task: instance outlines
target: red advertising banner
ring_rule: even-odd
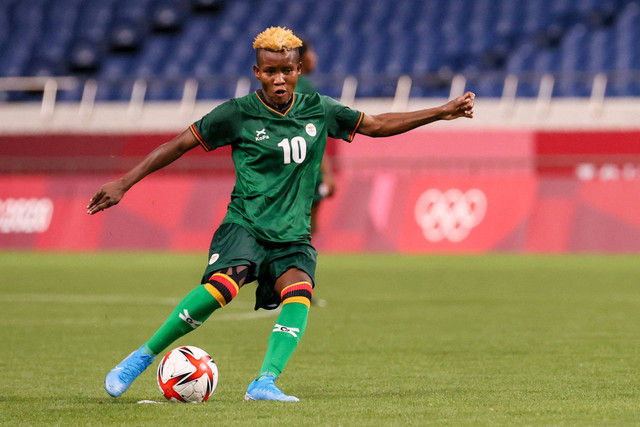
[[[321,204],[318,232],[312,241],[320,251],[341,252],[367,251],[421,253],[548,252],[592,252],[615,253],[640,251],[640,173],[634,173],[633,156],[640,155],[640,144],[635,144],[640,132],[583,134],[511,132],[414,132],[390,139],[389,144],[358,137],[352,144],[334,142],[337,183],[337,194]],[[228,160],[223,151],[213,155],[193,152],[199,166],[187,174],[178,167],[171,172],[159,172],[138,183],[116,207],[90,217],[85,208],[91,196],[104,183],[119,175],[114,172],[0,173],[0,249],[75,250],[147,250],[206,251],[212,234],[224,216],[235,176],[218,159]],[[563,173],[538,166],[555,157],[566,161]],[[1,152],[14,158],[30,153],[4,147]],[[127,157],[126,144],[118,156],[138,160],[143,151]],[[618,156],[603,163],[601,156]],[[586,141],[583,148],[577,141]]]
[[[640,179],[640,131],[601,131],[579,132],[546,131],[535,133],[535,150],[536,168],[539,174],[546,175],[575,176],[583,180],[602,179],[606,180],[625,179]]]

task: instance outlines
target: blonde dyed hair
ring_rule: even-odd
[[[297,37],[292,31],[284,27],[272,27],[268,28],[256,36],[253,45],[254,50],[263,49],[276,52],[294,49],[301,47],[303,44],[302,40]]]

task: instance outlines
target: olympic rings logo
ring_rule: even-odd
[[[431,242],[439,242],[445,239],[455,243],[464,240],[469,234],[472,228],[476,227],[484,218],[487,210],[487,199],[484,193],[478,189],[470,189],[464,193],[457,189],[450,189],[444,192],[436,189],[429,189],[418,198],[415,208],[415,218],[418,224],[422,229],[424,237]]]

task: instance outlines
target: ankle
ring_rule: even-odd
[[[140,349],[143,354],[150,356],[155,357],[157,354],[150,349],[147,344],[144,344]]]
[[[260,373],[257,379],[257,381],[261,381],[262,380],[270,377],[271,378],[274,380],[278,377],[273,373],[269,372],[262,372],[264,373]]]

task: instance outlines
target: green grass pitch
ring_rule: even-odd
[[[254,285],[247,285],[230,305],[217,312],[202,327],[172,345],[196,345],[210,352],[220,368],[220,382],[214,395],[204,404],[137,404],[141,400],[163,401],[155,380],[156,361],[121,398],[110,398],[103,389],[104,374],[151,335],[182,296],[197,284],[206,262],[206,255],[157,253],[57,254],[0,253],[0,336],[1,342],[0,425],[254,425],[417,425],[638,425],[640,418],[640,261],[634,256],[538,256],[507,255],[474,256],[320,255],[315,297],[326,301],[325,307],[313,306],[307,332],[279,382],[284,392],[300,397],[301,403],[243,402],[244,391],[259,369],[276,313],[252,310]]]

